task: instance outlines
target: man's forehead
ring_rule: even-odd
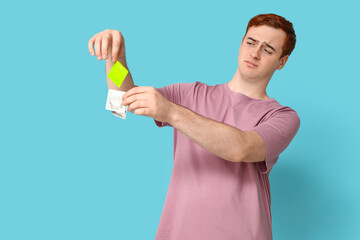
[[[275,29],[275,28],[263,25],[263,26],[250,27],[245,37],[246,38],[250,37],[262,43],[263,42],[271,43],[276,44],[282,44],[286,37],[286,33],[281,29]]]

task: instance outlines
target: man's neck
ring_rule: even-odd
[[[232,91],[241,93],[251,98],[258,99],[267,99],[269,98],[266,92],[266,88],[268,84],[269,80],[257,81],[246,81],[241,78],[240,74],[238,69],[237,69],[235,74],[231,81],[227,82],[228,86]]]

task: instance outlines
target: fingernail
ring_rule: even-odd
[[[115,62],[115,58],[112,58],[112,61]]]
[[[103,58],[106,59],[106,55],[103,55]]]

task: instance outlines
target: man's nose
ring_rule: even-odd
[[[253,48],[250,54],[251,57],[256,59],[260,59],[260,49],[261,51],[260,47],[256,47],[258,48]]]

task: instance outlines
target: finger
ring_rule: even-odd
[[[128,105],[128,110],[130,111],[134,111],[134,110],[139,108],[143,108],[147,107],[146,103],[147,102],[142,100],[138,100],[136,101],[135,101]]]
[[[102,43],[101,46],[102,44],[101,50],[102,48],[102,55],[103,59],[107,59],[107,56],[108,44],[111,39],[110,40],[109,36],[105,35],[105,37],[104,35],[102,39]]]
[[[133,113],[137,115],[149,116],[149,109],[147,108],[138,108],[134,110]]]
[[[144,93],[149,92],[150,88],[151,87],[140,86],[142,87],[134,87],[129,90],[124,94],[122,98],[123,100],[135,94]]]
[[[129,105],[135,102],[136,101],[143,101],[148,99],[146,95],[143,93],[138,93],[140,94],[135,94],[129,97],[122,101],[122,105],[124,106]]]
[[[94,48],[93,44],[94,46],[95,36],[94,36],[89,40],[88,44],[88,48],[91,55],[94,56],[95,54],[94,49],[93,46]]]
[[[121,44],[121,39],[119,34],[113,34],[112,49],[112,61],[115,62],[116,62],[116,61],[119,57],[119,52]]]
[[[97,37],[95,41],[95,47],[96,55],[99,61],[100,60],[102,59],[101,50],[101,38],[99,37]]]

